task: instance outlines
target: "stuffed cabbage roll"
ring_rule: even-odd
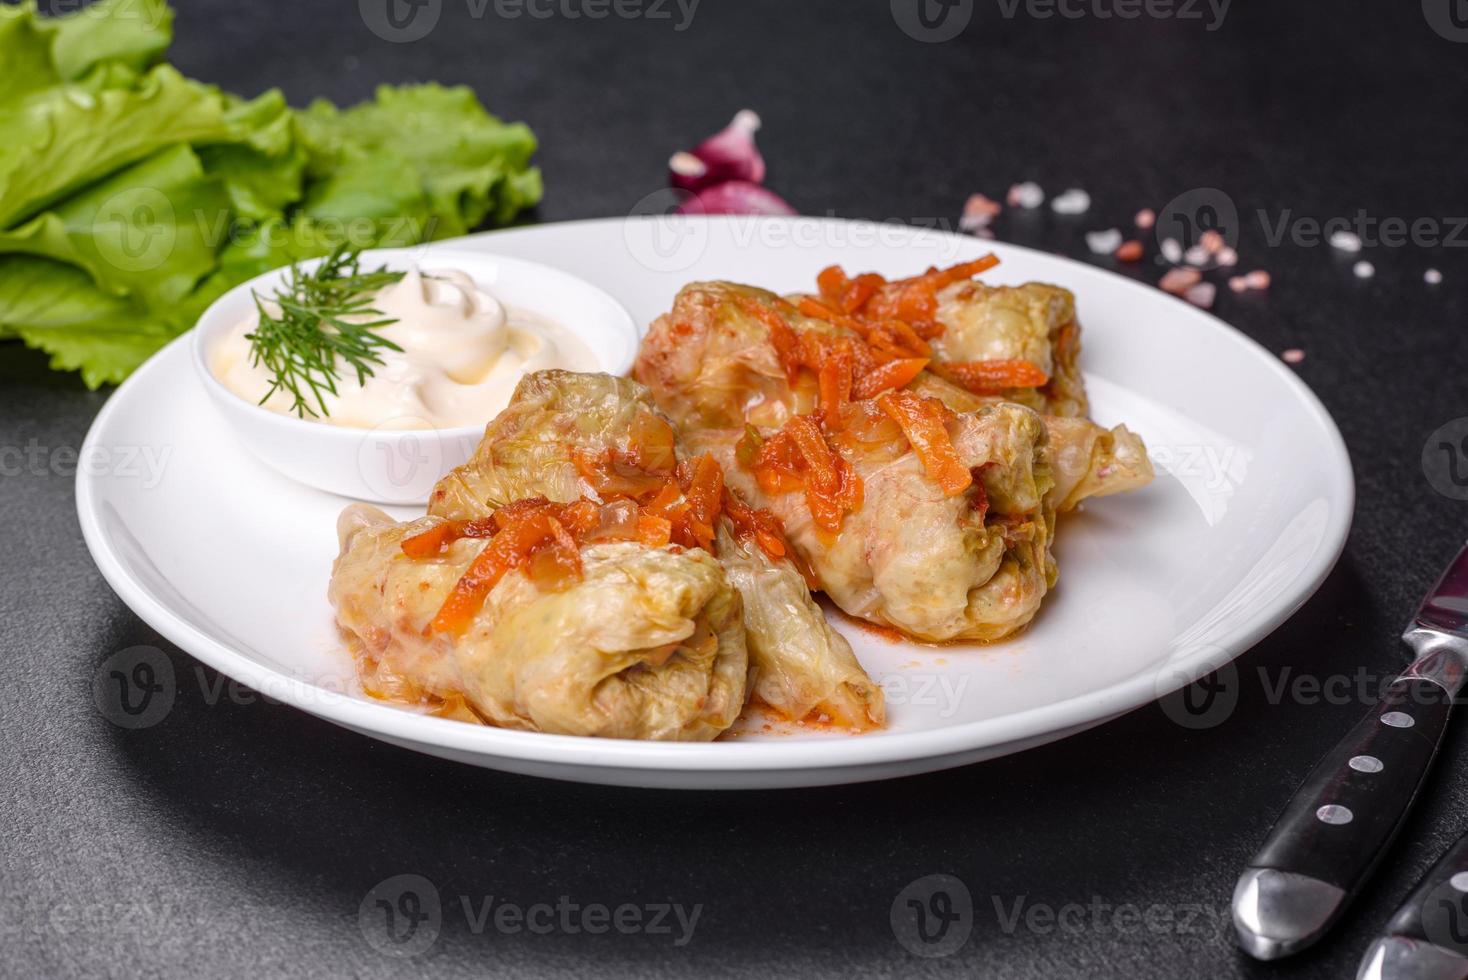
[[[687,286],[646,337],[634,371],[683,430],[691,451],[713,453],[739,491],[780,518],[793,545],[813,571],[816,582],[844,611],[926,640],[993,640],[1011,634],[1031,620],[1056,576],[1051,550],[1057,514],[1085,498],[1142,486],[1152,476],[1140,440],[1122,428],[1108,432],[1083,419],[1051,418],[994,394],[985,395],[928,371],[933,346],[899,324],[876,330],[833,309],[832,290],[795,304],[762,290],[722,282]]]
[[[904,321],[927,346],[917,352],[930,360],[929,369],[970,390],[990,398],[1017,402],[1050,415],[1085,416],[1088,405],[1078,364],[1080,341],[1073,294],[1063,288],[1040,283],[992,287],[971,278],[999,263],[994,256],[893,281],[871,272],[850,277],[838,266],[828,267],[817,278],[819,296],[814,304],[843,316],[860,330],[870,330],[893,319]],[[801,311],[808,312],[813,304],[806,302]]]
[[[1073,295],[1067,289],[1040,283],[994,287],[970,280],[949,284],[939,292],[936,318],[942,329],[931,341],[935,362],[951,364],[1020,361],[1035,365],[1049,380],[1038,387],[1005,388],[1000,396],[1053,416],[1084,417],[1089,409],[1079,365],[1080,339]],[[949,373],[961,377],[962,368],[948,368]]]
[[[353,505],[339,518],[340,549],[328,591],[339,622],[361,662],[368,692],[401,698],[415,694],[425,708],[502,727],[565,734],[660,740],[710,740],[734,723],[745,701],[747,662],[739,597],[716,562],[703,551],[652,547],[633,541],[592,542],[577,549],[578,574],[545,586],[534,563],[508,569],[458,628],[442,629],[444,613],[499,539],[446,534],[452,523],[434,515],[403,524],[366,505]],[[432,554],[409,554],[412,542],[429,538]]]
[[[451,519],[475,519],[510,500],[532,495],[565,502],[585,496],[601,500],[647,501],[667,491],[671,513],[699,494],[695,461],[678,459],[675,431],[656,409],[646,389],[630,378],[545,370],[523,378],[506,410],[490,424],[473,459],[444,478],[430,497],[429,513]],[[756,699],[792,720],[823,716],[838,725],[862,730],[881,726],[885,714],[882,692],[861,667],[846,640],[828,624],[799,569],[783,551],[786,546],[777,522],[723,491],[723,473],[715,465],[704,472],[717,473],[719,505],[710,509],[708,546],[743,599],[745,630],[753,669],[752,692]],[[682,472],[681,494],[669,486]]]

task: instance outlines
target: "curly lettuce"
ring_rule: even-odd
[[[106,0],[62,17],[42,17],[30,1],[0,9],[0,183],[0,339],[15,338],[51,354],[53,368],[79,371],[89,387],[119,382],[161,346],[190,327],[209,302],[236,284],[285,263],[326,253],[342,240],[358,246],[401,245],[458,235],[486,222],[505,223],[541,199],[540,173],[529,164],[537,144],[529,128],[491,116],[469,88],[426,85],[379,88],[372,101],[342,110],[321,100],[298,112],[274,89],[248,101],[182,75],[162,60],[172,39],[172,14],[164,0]]]

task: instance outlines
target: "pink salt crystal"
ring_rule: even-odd
[[[965,203],[959,224],[960,230],[972,233],[987,228],[993,218],[1002,211],[1001,205],[982,194],[975,193],[970,196]]]
[[[1305,358],[1305,353],[1302,349],[1292,348],[1282,352],[1281,357],[1286,363],[1293,364],[1300,364]]]
[[[1200,267],[1208,264],[1213,255],[1201,244],[1188,248],[1184,254],[1184,259],[1189,265]]]
[[[1222,235],[1216,230],[1211,229],[1206,231],[1200,236],[1199,243],[1209,254],[1213,254],[1217,253],[1224,247],[1225,243]]]
[[[1168,271],[1159,282],[1159,288],[1175,295],[1183,295],[1189,289],[1200,282],[1201,274],[1195,269],[1178,267]]]
[[[1043,189],[1036,183],[1031,180],[1011,186],[1007,195],[1007,202],[1009,206],[1025,209],[1033,209],[1039,207],[1043,203],[1045,195]]]
[[[1233,276],[1228,281],[1228,285],[1231,290],[1236,293],[1242,293],[1250,288],[1245,276]]]
[[[1216,295],[1216,286],[1210,282],[1200,282],[1186,290],[1184,297],[1188,302],[1201,308],[1208,309],[1213,305]]]
[[[1249,288],[1260,290],[1268,289],[1271,284],[1271,277],[1270,273],[1264,270],[1255,270],[1248,273],[1244,278]]]
[[[1238,264],[1238,254],[1236,250],[1231,247],[1223,246],[1216,254],[1216,260],[1219,265],[1223,267],[1232,267]]]
[[[1135,216],[1134,221],[1135,225],[1138,229],[1145,230],[1152,228],[1154,226],[1156,218],[1155,212],[1150,207],[1139,211]]]

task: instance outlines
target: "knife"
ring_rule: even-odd
[[[1416,660],[1386,688],[1381,701],[1327,754],[1299,787],[1237,883],[1231,908],[1240,947],[1258,959],[1273,960],[1309,947],[1330,928],[1378,862],[1398,830],[1422,784],[1446,728],[1453,698],[1463,686],[1468,665],[1468,546],[1463,547],[1428,594],[1402,636]]]
[[[1468,977],[1468,835],[1464,835],[1422,879],[1388,924],[1384,934],[1373,943],[1362,960],[1357,980],[1463,980]]]

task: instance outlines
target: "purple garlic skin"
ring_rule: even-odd
[[[775,193],[757,184],[745,181],[728,181],[700,190],[677,207],[677,214],[729,215],[793,215],[797,213],[791,205]]]
[[[692,150],[675,152],[669,161],[669,179],[671,186],[697,194],[704,189],[729,181],[744,181],[759,185],[765,179],[766,165],[755,143],[754,135],[761,125],[760,117],[750,109],[743,109],[738,112],[726,128],[702,142]]]

